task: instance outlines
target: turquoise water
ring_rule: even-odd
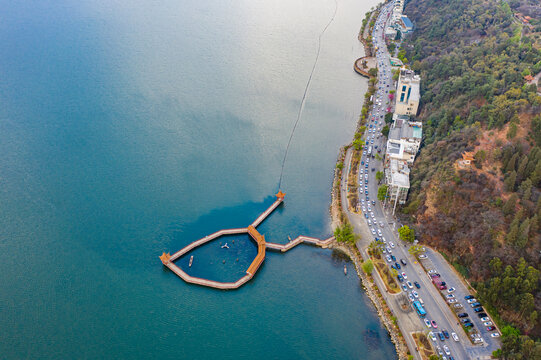
[[[317,49],[317,37],[335,9],[333,0],[221,1],[60,0],[3,2],[0,32],[0,194],[0,357],[58,359],[87,358],[264,359],[395,358],[392,346],[349,263],[348,277],[342,271],[345,260],[329,251],[303,245],[285,254],[270,254],[254,279],[237,291],[225,292],[188,285],[162,266],[157,257],[164,251],[174,252],[190,242],[225,227],[247,226],[274,201],[284,151]],[[363,53],[356,37],[363,15],[376,1],[339,0],[336,18],[323,39],[322,50],[304,112],[292,142],[282,187],[287,193],[285,204],[258,228],[270,241],[283,242],[302,234],[324,238],[330,234],[328,210],[333,167],[339,147],[351,138],[367,82],[354,74],[351,63]],[[231,254],[214,242],[196,251],[193,272],[220,280],[236,279],[255,254],[255,247],[240,235]]]

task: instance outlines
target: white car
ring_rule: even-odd
[[[382,236],[382,240],[385,244],[387,242],[385,238],[383,237]]]
[[[457,302],[457,300],[455,299],[449,299],[447,300],[449,304],[452,304]]]
[[[371,231],[374,236],[376,233],[374,228],[372,228]]]
[[[409,281],[406,282],[406,283],[409,288],[412,289],[413,287],[412,283]],[[402,274],[404,274],[403,272]]]
[[[486,321],[490,321],[490,318],[488,317],[485,317],[481,318],[481,321],[486,322]]]
[[[447,291],[449,294],[455,291],[456,289],[453,287],[449,287],[451,288],[447,289]]]
[[[412,294],[411,293],[409,294],[408,295],[410,302],[413,302],[414,300],[414,298]]]
[[[443,347],[445,354],[449,356],[451,354],[448,346],[446,345],[443,346]]]
[[[452,332],[451,335],[455,342],[459,342],[459,338],[457,334],[454,332]]]
[[[467,303],[471,304],[476,302],[478,301],[474,298],[467,300]]]
[[[493,333],[489,336],[494,337],[499,337],[500,335],[500,334],[496,332],[494,333]]]
[[[387,254],[386,258],[388,262],[391,262],[392,260],[390,256],[388,255]]]
[[[412,293],[415,298],[419,298],[419,297],[418,293],[414,290],[413,289]]]
[[[382,233],[380,229],[378,229],[378,234],[381,238],[382,234]]]
[[[421,259],[425,259],[428,257],[426,255],[422,254],[418,256],[420,260]]]
[[[484,322],[483,325],[486,326],[491,326],[494,324],[490,321],[486,321],[488,322]]]
[[[458,303],[457,303],[453,306],[456,308],[461,308],[464,306],[462,304]]]
[[[392,248],[395,248],[395,244],[393,242],[389,242],[389,246]]]
[[[392,250],[388,247],[386,247],[387,252],[392,253]]]
[[[401,274],[404,279],[407,279],[407,274],[406,276],[405,272],[402,272]]]
[[[447,297],[445,298],[450,299],[454,298],[456,297],[452,294],[449,294],[445,296]]]
[[[430,339],[434,342],[438,341],[437,340],[437,339],[433,332],[431,330],[428,335],[429,335]],[[425,320],[425,324],[431,325],[430,324],[428,321],[429,320]],[[430,327],[429,325],[428,327]]]

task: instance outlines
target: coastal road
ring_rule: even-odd
[[[481,359],[491,354],[493,346],[474,346],[470,343],[452,311],[440,293],[432,284],[430,279],[416,259],[408,251],[408,245],[398,239],[396,220],[390,215],[390,208],[386,212],[377,198],[378,183],[375,177],[376,172],[384,170],[382,162],[375,159],[374,153],[384,154],[386,140],[381,134],[381,129],[384,125],[384,116],[388,109],[392,109],[392,103],[389,98],[389,90],[396,88],[392,78],[389,54],[383,38],[385,25],[394,4],[390,3],[382,8],[373,31],[373,44],[377,47],[376,56],[378,68],[378,78],[377,91],[374,95],[372,108],[368,118],[368,125],[364,137],[366,144],[359,170],[359,197],[361,201],[362,216],[351,212],[347,209],[346,189],[347,179],[343,177],[341,194],[343,207],[356,232],[362,235],[357,245],[363,255],[368,245],[376,238],[387,245],[384,257],[390,253],[396,257],[396,263],[402,267],[397,272],[406,274],[407,278],[403,283],[410,281],[409,287],[416,281],[421,288],[406,287],[404,292],[415,299],[415,294],[423,300],[427,312],[426,319],[437,322],[437,328],[427,327],[422,319],[414,312],[402,313],[396,295],[387,294],[384,286],[379,276],[375,276],[377,284],[395,315],[412,354],[419,359],[410,333],[414,331],[433,331],[435,334],[443,330],[459,335],[459,342],[452,339],[436,340],[433,347],[438,351],[443,351],[445,345],[454,359]],[[347,151],[345,163],[349,172],[351,164],[351,151]],[[402,258],[407,265],[399,264]],[[394,261],[388,265],[396,265]]]

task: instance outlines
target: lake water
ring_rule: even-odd
[[[330,251],[302,245],[285,254],[270,253],[255,278],[237,291],[219,291],[186,284],[160,263],[158,256],[164,251],[174,252],[193,241],[222,228],[245,227],[272,203],[278,184],[282,158],[317,51],[318,36],[334,12],[335,2],[326,0],[178,1],[106,0],[2,1],[0,75],[0,358],[187,359],[396,359],[391,343],[349,262],[347,277],[341,271],[346,260]],[[300,123],[295,133],[285,167],[282,190],[287,192],[285,203],[257,229],[270,241],[283,243],[301,234],[323,238],[331,234],[328,211],[333,170],[339,147],[351,139],[367,83],[352,71],[353,61],[363,53],[356,36],[364,14],[377,0],[338,0],[337,16],[322,39],[321,53]],[[239,236],[230,250],[220,248],[218,241],[196,250],[192,274],[228,281],[240,278],[256,252],[248,238]]]

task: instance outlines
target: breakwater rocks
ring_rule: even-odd
[[[354,264],[356,271],[362,282],[362,285],[366,293],[376,308],[379,317],[386,328],[396,349],[399,360],[406,360],[408,357],[408,349],[400,332],[387,312],[379,291],[377,287],[369,277],[362,271],[361,264],[362,260],[361,256],[356,249],[350,246],[333,241],[329,247],[330,248],[340,251],[348,255]]]

